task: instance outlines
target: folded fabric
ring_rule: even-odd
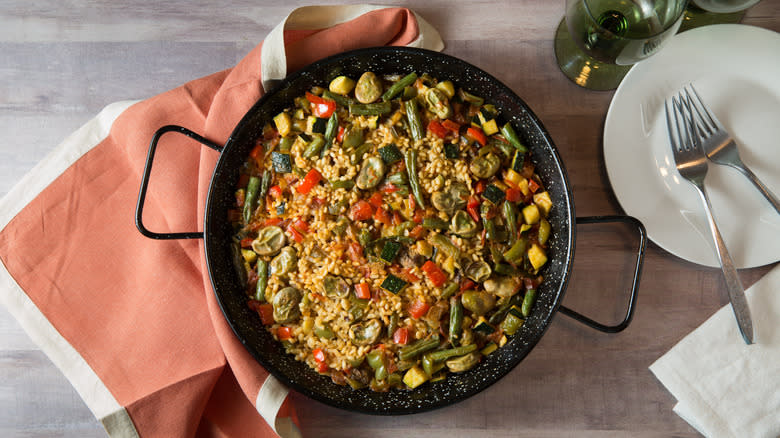
[[[295,413],[287,400],[288,390],[260,367],[233,335],[217,304],[206,272],[202,241],[152,241],[141,236],[134,226],[134,210],[149,141],[156,129],[168,124],[182,125],[218,143],[224,143],[237,122],[264,92],[262,87],[318,59],[346,50],[383,45],[409,45],[440,51],[444,45],[435,30],[411,10],[354,4],[350,6],[316,6],[297,9],[234,68],[202,78],[147,100],[114,103],[72,135],[29,173],[0,203],[0,299],[37,344],[63,372],[110,435],[121,437],[152,436],[176,437],[207,436],[300,436]],[[170,136],[160,143],[144,212],[144,224],[156,232],[202,230],[207,187],[219,154],[180,136]]]
[[[780,264],[746,291],[755,329],[755,344],[746,346],[739,333],[730,304],[725,306],[653,364],[649,368],[679,402],[673,410],[706,437],[730,437],[775,438],[780,436]]]

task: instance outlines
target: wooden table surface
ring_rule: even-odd
[[[17,181],[62,140],[110,102],[150,97],[187,81],[233,66],[300,2],[263,0],[221,1],[56,1],[3,0],[0,6],[0,150],[0,197],[9,191]],[[684,261],[649,243],[647,251],[637,313],[630,327],[617,335],[601,334],[562,316],[556,317],[543,339],[519,366],[496,384],[466,401],[433,412],[400,417],[378,417],[348,413],[294,394],[305,437],[371,436],[378,437],[549,437],[574,436],[691,437],[699,434],[671,411],[675,401],[649,371],[648,366],[728,301],[720,272]],[[613,93],[589,91],[574,85],[559,72],[553,52],[553,35],[564,10],[563,0],[473,0],[469,2],[433,1],[386,2],[413,8],[439,30],[446,44],[445,52],[477,65],[503,81],[526,101],[549,130],[567,167],[579,216],[622,214],[605,173],[602,145],[604,118]],[[98,437],[106,434],[68,382],[4,308],[0,308],[0,437]],[[617,228],[579,226],[574,273],[563,304],[608,321],[620,320],[632,264],[630,235]],[[748,11],[742,22],[780,32],[780,0],[764,0]],[[746,287],[758,280],[770,267],[739,271]]]

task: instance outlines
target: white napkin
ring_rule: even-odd
[[[649,367],[678,401],[674,411],[705,436],[713,438],[725,437],[780,438],[780,264],[746,291],[755,330],[754,345],[746,345],[739,333],[731,306],[726,305]]]

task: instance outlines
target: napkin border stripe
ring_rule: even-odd
[[[40,348],[68,380],[94,415],[103,425],[109,435],[113,437],[139,437],[138,433],[129,415],[82,356],[56,329],[14,279],[4,263],[0,263],[0,288],[5,293],[0,293],[0,300],[36,345]],[[0,199],[0,229],[5,228],[18,213],[80,158],[107,138],[114,121],[126,110],[139,101],[123,101],[110,104],[94,117],[69,136],[23,177],[6,196]]]

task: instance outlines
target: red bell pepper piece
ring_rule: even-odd
[[[312,354],[314,358],[318,363],[323,362],[326,360],[326,356],[324,351],[321,348],[317,348],[312,351]]]
[[[252,238],[248,237],[246,238],[241,239],[240,244],[241,247],[243,248],[247,248],[251,247],[253,240]]]
[[[302,233],[308,233],[309,231],[309,226],[307,222],[300,218],[296,218],[292,225],[296,230]]]
[[[273,314],[273,308],[272,304],[268,303],[262,303],[256,300],[250,300],[249,307],[254,310],[260,315],[261,321],[263,325],[271,325],[274,323]]]
[[[355,289],[356,297],[360,299],[367,299],[371,298],[371,292],[369,284],[361,282],[355,285]]]
[[[510,201],[511,202],[518,202],[518,201],[522,200],[523,196],[522,192],[519,189],[509,188],[506,191],[506,200]]]
[[[442,122],[441,123],[443,127],[452,132],[457,135],[460,131],[461,125],[449,119],[447,119]]]
[[[313,168],[306,175],[302,181],[298,185],[296,189],[299,193],[304,194],[308,194],[310,190],[322,180],[322,176],[318,170]]]
[[[475,187],[475,193],[478,194],[482,194],[485,190],[487,185],[485,181],[480,179],[477,183]]]
[[[278,218],[269,218],[264,221],[263,224],[264,227],[271,226],[277,226],[283,222],[283,220],[282,219],[277,217]]]
[[[478,196],[471,196],[468,201],[467,206],[467,211],[474,221],[478,223],[480,222],[480,218],[479,211],[480,201]]]
[[[533,193],[536,193],[541,187],[539,183],[537,182],[532,178],[528,179],[528,186],[529,190]]]
[[[365,263],[364,251],[361,245],[357,242],[351,242],[347,248],[348,255],[352,261],[361,264]]]
[[[446,137],[449,131],[439,122],[435,120],[431,120],[426,128],[430,131],[435,135],[442,139]]]
[[[420,225],[416,225],[409,233],[409,237],[413,238],[414,239],[418,239],[422,238],[426,231],[424,227]]]
[[[301,243],[304,239],[304,236],[291,224],[287,226],[286,230],[292,239],[296,241],[297,243]]]
[[[434,262],[429,260],[422,265],[421,270],[427,275],[428,279],[432,282],[435,287],[440,287],[445,284],[448,278],[447,274]]]
[[[278,339],[282,341],[291,339],[292,337],[292,331],[289,327],[283,326],[281,326],[277,329],[276,334],[278,338]]]
[[[386,183],[380,187],[380,191],[383,193],[393,193],[399,191],[400,189],[399,187],[391,183]]]
[[[383,194],[378,191],[373,193],[371,197],[367,200],[373,207],[378,208],[382,207],[384,204]]]
[[[393,337],[394,343],[401,345],[406,345],[408,342],[409,335],[407,327],[400,327],[394,332]]]
[[[426,314],[430,307],[428,303],[422,299],[418,299],[411,303],[408,309],[409,313],[414,319],[418,319]]]
[[[335,110],[337,106],[336,102],[331,100],[322,98],[313,94],[309,92],[305,92],[306,99],[311,103],[311,110],[313,115],[320,118],[326,118],[330,117]]]
[[[481,129],[471,126],[467,130],[466,135],[471,138],[478,142],[480,145],[485,146],[487,143],[487,137]]]
[[[381,223],[385,225],[392,225],[393,218],[389,212],[382,207],[378,207],[374,215],[374,219]]]
[[[356,221],[360,221],[370,219],[373,217],[374,211],[373,207],[366,200],[361,200],[356,203],[352,205],[349,211],[349,216],[351,220]]]
[[[270,187],[268,192],[270,196],[277,199],[281,197],[283,192],[280,186],[279,185],[275,185],[271,187]]]

